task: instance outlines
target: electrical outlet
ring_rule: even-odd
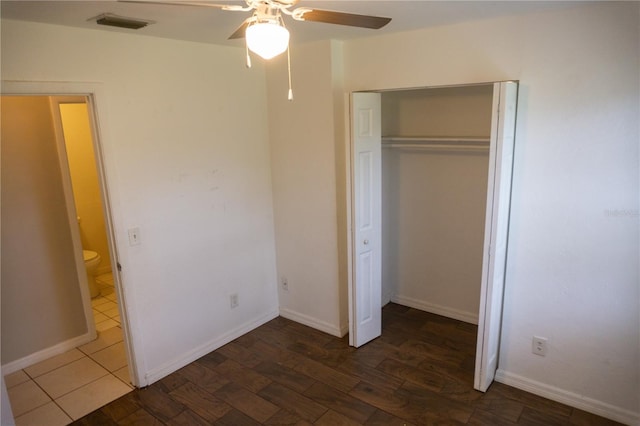
[[[140,231],[139,227],[129,228],[128,231],[129,245],[132,246],[139,245],[140,243]]]
[[[233,310],[233,308],[237,308],[239,305],[239,298],[237,293],[235,293],[230,295],[230,306]]]
[[[536,355],[542,356],[546,356],[547,350],[547,338],[543,337],[535,336],[533,336],[532,343],[532,353]]]
[[[289,291],[288,282],[287,278],[283,276],[282,278],[281,276],[281,284],[284,291]]]

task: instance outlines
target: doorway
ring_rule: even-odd
[[[478,319],[482,265],[484,223],[486,207],[493,88],[491,84],[473,86],[420,89],[383,92],[381,96],[382,140],[382,305],[390,301],[477,325]]]
[[[86,277],[87,283],[82,290],[89,289],[92,313],[88,321],[89,330],[93,322],[97,333],[104,332],[114,327],[119,327],[122,322],[115,282],[118,273],[112,262],[116,257],[109,244],[105,206],[103,200],[104,186],[101,182],[98,171],[99,159],[96,153],[95,131],[92,127],[90,105],[86,97],[78,96],[51,96],[49,99],[58,148],[63,184],[67,193],[71,192],[72,197],[67,196],[67,208],[71,216],[70,223],[74,234],[79,236],[86,273],[79,279]],[[77,221],[77,229],[73,225],[73,215]]]
[[[485,85],[491,96],[489,113],[484,119],[489,134],[473,135],[464,130],[454,137],[446,132],[434,135],[412,134],[416,129],[405,125],[406,133],[386,138],[387,146],[413,150],[418,149],[488,151],[488,167],[485,167],[486,185],[484,203],[480,211],[485,210],[484,222],[480,219],[482,230],[479,261],[474,268],[481,273],[475,277],[480,296],[475,301],[477,308],[478,337],[474,388],[485,392],[493,379],[497,367],[507,238],[517,91],[517,82],[500,82]],[[352,145],[349,168],[351,200],[349,207],[351,212],[349,265],[351,270],[349,283],[350,311],[350,344],[359,346],[380,335],[381,325],[380,310],[382,299],[382,178],[382,123],[386,120],[382,115],[382,93],[352,93],[351,118]],[[425,117],[415,119],[403,117],[405,121],[420,125]],[[430,309],[439,304],[425,304],[417,307]],[[449,313],[462,312],[457,309],[450,309]]]
[[[59,415],[75,419],[84,415],[87,408],[97,408],[131,390],[131,365],[127,342],[120,327],[127,312],[118,310],[121,299],[116,264],[109,209],[91,96],[7,95],[3,94],[3,160],[3,195],[16,202],[3,204],[3,225],[13,217],[11,237],[3,235],[3,245],[11,251],[29,253],[30,262],[12,263],[9,280],[3,275],[3,349],[3,373],[8,375],[9,398],[14,406],[14,396],[25,393],[15,388],[31,387],[36,391],[44,389],[49,402],[42,396],[42,406],[32,406],[38,398],[16,403],[21,410],[13,413],[16,417],[37,415],[45,406]],[[96,263],[96,272],[103,289],[91,297],[83,249],[98,250],[102,260]],[[32,275],[40,277],[34,289],[26,289],[23,285]],[[82,169],[72,185],[71,174],[78,173],[78,167],[92,169],[93,182]],[[96,239],[92,221],[102,226],[102,240]],[[18,302],[19,309],[5,311],[5,294],[8,302]],[[16,235],[28,228],[29,235]],[[81,231],[80,222],[89,225]],[[19,303],[27,298],[29,303]]]

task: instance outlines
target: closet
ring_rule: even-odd
[[[467,322],[477,324],[480,301],[489,164],[489,151],[492,121],[494,84],[393,91],[383,92],[381,98],[382,156],[382,306],[390,301]]]

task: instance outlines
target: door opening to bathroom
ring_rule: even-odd
[[[3,195],[16,196],[19,203],[3,203],[3,226],[6,218],[15,217],[15,238],[3,235],[3,247],[8,250],[13,241],[17,253],[27,250],[38,258],[32,267],[25,262],[11,262],[15,280],[6,280],[3,267],[3,303],[6,295],[21,301],[21,292],[34,293],[33,289],[21,289],[23,281],[37,281],[40,288],[36,293],[43,296],[10,312],[3,309],[3,372],[11,373],[70,351],[94,358],[94,352],[109,348],[106,364],[99,364],[125,385],[123,392],[138,384],[136,369],[117,260],[117,252],[97,120],[98,116],[92,87],[86,84],[20,83],[3,82],[2,106],[3,118],[14,117],[3,124]],[[26,229],[29,235],[20,235],[17,228]],[[11,323],[20,328],[13,333]],[[39,280],[26,279],[39,274]],[[10,321],[5,321],[5,315],[13,315]]]
[[[95,326],[96,330],[100,332],[119,325],[121,317],[117,305],[117,297],[113,272],[112,257],[107,234],[104,204],[102,200],[102,190],[95,151],[95,145],[89,107],[86,97],[52,96],[50,100],[63,177],[63,185],[70,185],[71,197],[67,197],[67,205],[73,222],[74,211],[77,223],[72,232],[76,231],[79,238],[87,286],[83,286],[83,290],[89,289],[92,311],[88,323]],[[78,241],[74,238],[76,245]]]

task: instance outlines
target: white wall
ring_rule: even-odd
[[[485,211],[487,190],[488,152],[456,152],[441,150],[437,152],[411,149],[383,149],[382,207],[382,281],[383,293],[393,302],[468,322],[477,324],[480,298]]]
[[[123,268],[124,301],[131,314],[129,324],[142,386],[156,380],[249,329],[277,315],[276,275],[264,71],[258,63],[251,71],[244,68],[244,50],[125,34],[2,20],[2,78],[6,80],[96,82],[102,89],[97,105],[120,263]],[[128,246],[127,228],[140,227],[141,245]],[[229,294],[239,294],[240,307],[230,310]]]
[[[639,115],[639,3],[582,4],[565,11],[483,21],[345,42],[345,89],[356,90],[443,85],[510,79],[520,80],[513,192],[499,377],[502,381],[630,423],[639,421],[640,368],[638,167]],[[543,358],[530,353],[533,334],[549,338],[549,353]]]
[[[271,150],[278,274],[288,280],[288,292],[279,287],[280,314],[334,335],[345,335],[348,324],[348,315],[346,309],[346,259],[340,260],[338,253],[339,240],[346,232],[338,232],[339,226],[345,222],[344,195],[339,199],[337,179],[344,181],[344,154],[342,140],[337,137],[336,129],[341,129],[342,103],[341,77],[341,46],[334,42],[318,42],[291,49],[294,101],[287,101],[287,79],[286,54],[269,63],[267,71],[269,124]]]
[[[493,88],[491,84],[468,86],[388,91],[382,93],[382,128],[383,136],[480,137],[489,138],[491,130]]]

